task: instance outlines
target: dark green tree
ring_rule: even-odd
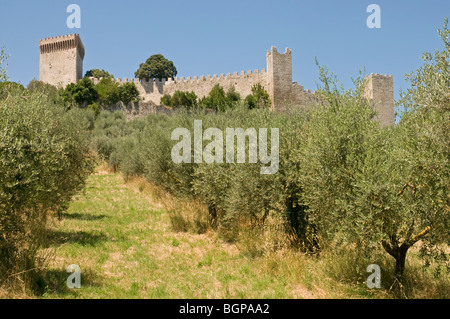
[[[161,99],[160,103],[167,106],[174,107],[180,106],[187,107],[187,108],[194,107],[197,103],[197,97],[195,93],[193,91],[189,92],[181,91],[178,90],[174,92],[173,97],[169,94],[165,94]]]
[[[191,92],[176,91],[173,96],[172,98],[172,102],[173,106],[180,106],[191,107],[195,106],[195,105],[197,101],[197,97],[195,93],[191,91]]]
[[[119,85],[110,78],[104,78],[95,86],[96,92],[97,90],[98,98],[99,102],[103,105],[112,105],[120,101],[119,86]]]
[[[232,108],[236,102],[240,100],[240,94],[236,93],[233,86],[228,92],[225,92],[224,88],[217,83],[211,90],[207,96],[199,100],[199,105],[203,107],[212,109],[220,111],[224,111],[228,108]]]
[[[173,79],[177,74],[177,70],[173,62],[167,59],[161,54],[155,54],[148,58],[145,62],[140,64],[139,69],[135,73],[135,77],[141,79],[149,80],[150,79],[159,79],[159,80],[171,78]]]
[[[114,76],[108,72],[102,69],[91,69],[86,72],[84,77],[92,77],[100,79],[101,78],[114,78]]]
[[[79,106],[84,107],[97,101],[98,97],[98,94],[96,90],[93,82],[88,78],[84,78],[75,83],[71,83],[67,85],[63,93],[65,98],[69,103],[73,101],[73,102]]]
[[[229,102],[230,103],[232,103],[237,102],[241,100],[241,97],[239,93],[237,93],[234,86],[232,86],[227,93],[227,95],[226,95]]]
[[[268,93],[260,83],[258,83],[253,86],[252,87],[252,94],[248,95],[245,99],[245,103],[249,109],[258,108],[270,107],[271,103],[270,98]]]
[[[161,96],[160,103],[161,104],[167,106],[171,106],[172,102],[172,98],[170,94],[164,94],[162,98]]]
[[[137,89],[135,84],[131,82],[128,82],[118,87],[120,88],[119,89],[118,94],[119,92],[119,99],[126,105],[133,101],[137,101],[139,98],[139,92]]]
[[[226,94],[223,88],[223,87],[218,84],[216,84],[211,90],[208,95],[202,99],[201,98],[200,104],[204,107],[221,111],[222,111],[226,110],[227,104]]]

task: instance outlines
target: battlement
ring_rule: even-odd
[[[270,50],[267,51],[267,56],[268,56],[276,54],[286,54],[291,55],[292,51],[288,48],[286,48],[284,53],[282,53],[278,52],[277,48],[274,46],[272,46]]]
[[[113,81],[120,85],[128,83],[134,83],[142,100],[152,102],[158,105],[165,94],[173,94],[177,91],[184,91],[193,92],[200,98],[207,96],[214,86],[218,84],[226,91],[233,89],[243,98],[252,93],[252,87],[257,84],[261,85],[268,93],[272,104],[272,110],[281,111],[288,105],[293,105],[303,107],[309,107],[320,103],[320,96],[317,91],[306,90],[296,82],[292,82],[292,52],[289,48],[285,48],[284,52],[280,52],[273,46],[266,53],[266,68],[222,74],[186,76],[166,79],[156,79],[142,80],[135,78],[112,78]],[[70,83],[74,83],[82,77],[82,64],[85,53],[83,44],[78,34],[73,34],[41,39],[39,43],[40,51],[40,80],[55,85],[64,86]],[[364,81],[364,95],[374,106],[377,112],[377,118],[382,125],[390,125],[394,123],[393,85],[393,75],[384,75],[371,73]],[[96,84],[103,79],[90,78]]]
[[[273,45],[266,55],[267,73],[267,81],[268,79],[267,91],[272,102],[272,108],[275,110],[282,110],[285,104],[286,100],[292,100],[294,94],[297,95],[301,93],[298,88],[292,86],[292,53],[290,49],[286,48],[284,53],[279,53],[276,47]]]
[[[81,58],[84,59],[85,49],[80,37],[78,34],[74,34],[70,35],[66,35],[54,37],[50,37],[39,40],[39,45],[41,54],[44,53],[49,53],[58,51],[62,51],[74,48],[76,48]]]
[[[40,56],[40,70],[39,77],[41,81],[57,86],[61,86],[63,87],[70,83],[73,83],[82,78],[82,67],[85,54],[84,46],[79,35],[77,34],[72,34],[53,37],[49,37],[39,40]]]
[[[147,80],[145,79],[141,80],[136,78],[114,78],[113,80],[120,83],[130,82],[134,82],[151,83],[151,82],[167,84],[174,83],[192,83],[209,82],[225,80],[239,79],[243,79],[255,76],[263,76],[267,73],[265,69],[257,69],[253,71],[252,70],[238,72],[217,75],[218,74],[211,75],[207,75],[182,77],[168,78],[160,80],[158,79],[151,79]]]
[[[69,40],[77,38],[80,38],[78,34],[69,34],[67,35],[61,35],[53,37],[49,37],[45,38],[39,40],[39,44],[41,45],[41,44],[57,42],[65,40]]]
[[[179,77],[181,78],[175,77],[174,81],[179,83],[184,82],[193,82],[210,81],[225,80],[238,79],[247,78],[256,75],[264,74],[266,73],[265,69],[258,70],[258,69],[253,71],[251,70],[246,71],[248,72],[243,71],[239,72],[241,73],[235,72],[232,74],[231,73],[216,75],[218,74],[210,75],[205,75],[190,77]]]
[[[252,71],[252,70],[223,74],[206,75],[196,76],[178,77],[166,79],[156,79],[142,80],[135,78],[115,78],[112,80],[120,85],[127,83],[134,83],[139,91],[141,98],[152,101],[156,104],[159,104],[161,97],[165,94],[172,94],[176,91],[192,91],[200,98],[206,96],[216,84],[220,85],[227,91],[233,88],[244,97],[251,93],[252,86],[259,83],[265,87],[267,86],[266,69],[257,69]],[[101,79],[90,78],[97,84]]]
[[[260,69],[222,74],[180,77],[158,80],[160,79],[141,80],[137,79],[119,78],[113,80],[120,84],[131,82],[135,83],[141,97],[146,100],[150,100],[158,104],[163,94],[173,94],[176,90],[185,91],[194,91],[199,98],[207,95],[216,84],[220,84],[226,91],[234,87],[237,93],[244,97],[251,93],[251,88],[256,84],[261,84],[268,92],[273,102],[272,108],[280,110],[287,100],[300,105],[309,104],[316,99],[316,92],[312,93],[311,90],[305,90],[302,86],[292,82],[291,59],[291,50],[287,47],[283,53],[279,53],[276,47],[272,45],[271,50],[267,51],[267,69]]]
[[[384,75],[376,73],[374,73],[376,74],[372,73],[367,77],[374,78],[393,78],[393,76],[391,75]]]

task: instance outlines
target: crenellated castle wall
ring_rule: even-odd
[[[284,53],[279,52],[273,45],[266,55],[267,60],[266,69],[228,74],[186,77],[158,80],[141,80],[132,78],[114,79],[117,83],[122,84],[129,82],[134,82],[144,102],[151,102],[158,105],[164,94],[172,94],[176,91],[192,91],[200,98],[206,96],[217,83],[227,91],[232,88],[244,98],[251,93],[251,88],[256,84],[261,84],[269,94],[272,104],[272,110],[282,111],[286,105],[303,106],[307,107],[318,103],[318,97],[309,90],[305,91],[301,85],[292,82],[292,52],[287,47]],[[40,80],[58,86],[63,86],[75,82],[82,77],[82,64],[84,56],[84,48],[79,35],[78,34],[48,38],[38,41],[41,53],[40,68]],[[367,79],[364,95],[367,99],[371,100],[378,114],[377,119],[384,126],[394,124],[395,118],[394,112],[393,81],[392,76],[385,76],[372,73]],[[91,78],[97,84],[99,79]]]
[[[251,94],[251,87],[258,83],[267,88],[267,77],[266,70],[257,70],[237,73],[237,72],[227,74],[187,77],[177,77],[173,79],[153,80],[141,80],[133,78],[117,78],[113,80],[120,84],[130,82],[134,82],[140,94],[140,97],[145,101],[151,101],[156,104],[159,104],[161,98],[164,94],[168,94],[172,95],[175,91],[192,91],[200,98],[208,95],[212,88],[217,84],[221,86],[227,91],[234,87],[236,92],[243,97]],[[98,83],[99,79],[92,78],[94,83]]]
[[[200,98],[208,95],[211,90],[216,84],[220,85],[227,91],[234,87],[236,92],[244,98],[251,93],[251,88],[256,84],[261,84],[269,94],[272,101],[272,108],[276,110],[281,110],[286,103],[291,103],[303,105],[311,103],[315,101],[315,97],[310,90],[305,91],[302,86],[292,82],[291,55],[291,51],[287,48],[285,53],[279,53],[274,46],[267,54],[267,69],[248,71],[244,71],[225,74],[188,77],[177,77],[173,79],[153,80],[140,80],[136,78],[116,78],[113,80],[120,84],[131,82],[135,83],[141,98],[145,101],[150,101],[156,104],[160,104],[160,99],[164,94],[168,94],[172,95],[175,91],[192,91]],[[96,84],[100,81],[99,79],[91,78]]]

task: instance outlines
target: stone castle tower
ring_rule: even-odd
[[[291,100],[292,78],[292,57],[290,49],[286,48],[285,53],[279,53],[273,45],[271,50],[266,53],[267,60],[267,92],[268,92],[274,108],[278,109],[280,105],[284,104],[285,100]]]
[[[370,74],[366,79],[364,97],[372,101],[373,106],[377,112],[376,119],[384,126],[390,126],[395,124],[394,98],[393,83],[393,77],[384,75],[374,74]]]
[[[316,96],[309,90],[305,92],[302,86],[292,82],[292,58],[291,51],[287,47],[284,53],[279,53],[274,46],[267,53],[267,80],[266,89],[268,92],[275,110],[282,110],[284,105],[291,103],[295,105],[310,105],[318,102]],[[376,119],[383,126],[391,126],[395,124],[393,78],[392,76],[376,74],[371,74],[365,78],[364,97],[371,102],[377,113]]]
[[[282,111],[286,105],[305,106],[311,106],[319,102],[317,96],[309,90],[305,91],[303,87],[292,80],[292,51],[287,47],[284,53],[279,53],[273,45],[266,55],[267,69],[244,71],[218,75],[214,75],[174,78],[176,79],[146,80],[119,78],[114,80],[120,85],[130,82],[134,83],[143,101],[150,101],[157,105],[164,94],[172,94],[176,91],[192,91],[200,98],[206,96],[216,84],[220,84],[226,92],[232,88],[243,97],[248,95],[255,84],[261,84],[269,94],[272,104],[272,111]],[[65,86],[70,83],[74,83],[83,77],[83,60],[85,52],[81,39],[78,34],[47,38],[39,41],[40,51],[40,80],[56,86]],[[393,80],[392,76],[372,74],[366,78],[367,80],[364,93],[366,98],[372,102],[378,114],[377,119],[383,126],[394,125],[395,118],[394,111]],[[92,78],[95,84],[100,80]]]
[[[79,35],[77,33],[72,35],[67,35],[42,39],[39,41],[40,55],[40,59],[39,80],[56,86],[63,87],[70,83],[76,83],[83,75],[83,62],[85,51],[83,44]]]

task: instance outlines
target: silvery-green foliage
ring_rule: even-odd
[[[27,93],[16,86],[10,86],[6,98],[0,100],[0,234],[0,257],[1,263],[0,272],[16,271],[15,267],[32,267],[36,251],[42,242],[46,219],[49,213],[58,213],[64,210],[74,194],[83,187],[85,180],[92,170],[93,166],[89,152],[88,125],[81,110],[67,112],[62,106],[50,103],[48,97],[41,92]]]

